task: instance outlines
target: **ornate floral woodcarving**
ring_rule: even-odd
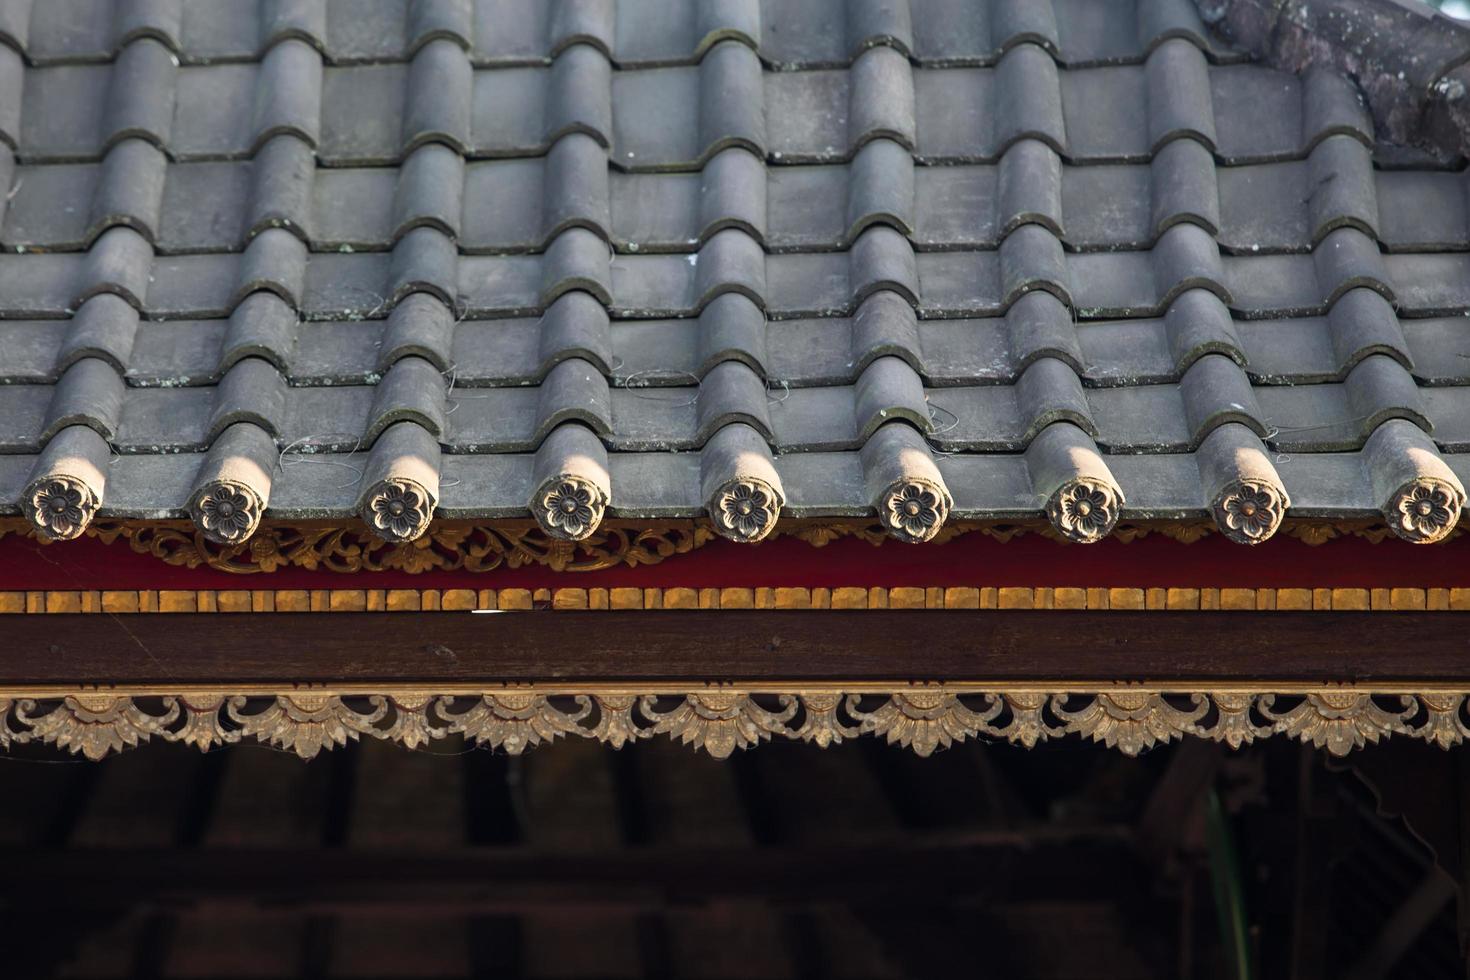
[[[1394,496],[1385,509],[1392,530],[1404,539],[1417,543],[1435,542],[1447,536],[1457,523],[1464,504],[1463,496],[1457,489],[1442,481],[1421,477],[1405,485]]]
[[[80,536],[87,529],[97,510],[98,502],[91,489],[79,480],[69,476],[55,475],[36,480],[24,492],[24,509],[32,528],[46,538],[57,540],[69,540]]]
[[[723,536],[741,543],[758,541],[769,535],[776,526],[781,504],[780,497],[772,487],[764,481],[752,478],[727,482],[715,493],[708,506],[715,530]]]
[[[363,519],[377,535],[390,542],[411,542],[423,536],[431,522],[435,501],[426,488],[413,481],[399,478],[381,481],[367,493],[363,500],[361,510]]]
[[[1238,481],[1227,487],[1215,501],[1213,511],[1217,526],[1230,540],[1244,544],[1257,544],[1265,541],[1275,534],[1283,519],[1288,502],[1281,489],[1269,483],[1258,481]]]
[[[227,545],[242,542],[251,536],[259,524],[262,513],[262,504],[253,489],[240,484],[219,481],[203,486],[195,495],[189,507],[192,519],[208,540]]]
[[[543,531],[553,539],[576,542],[586,540],[595,534],[602,520],[608,500],[602,489],[591,481],[574,475],[562,475],[544,483],[533,498],[534,515]]]
[[[1073,735],[1134,755],[1189,735],[1237,747],[1277,734],[1341,755],[1395,734],[1451,749],[1470,739],[1466,692],[1380,693],[1351,687],[1282,694],[1233,691],[1184,691],[1119,687],[1083,692],[1019,689],[990,692],[954,686],[918,686],[875,692],[845,693],[837,689],[777,691],[718,688],[650,693],[506,689],[478,694],[292,692],[273,695],[83,693],[49,697],[0,697],[0,748],[35,742],[95,760],[154,739],[191,745],[203,751],[249,739],[309,758],[365,736],[417,749],[456,734],[476,745],[513,754],[563,738],[590,738],[616,747],[663,734],[720,759],[774,739],[800,740],[824,747],[869,734],[924,756],[970,739],[1006,741],[1026,747]]]
[[[1121,499],[1115,488],[1093,480],[1076,480],[1063,485],[1049,499],[1046,508],[1047,517],[1055,528],[1066,538],[1083,543],[1093,543],[1101,540],[1111,532],[1119,517]]]
[[[398,570],[411,573],[458,570],[477,571],[539,565],[558,571],[578,572],[651,564],[698,549],[717,537],[710,520],[668,521],[639,525],[604,523],[582,541],[568,541],[550,535],[530,521],[483,524],[439,522],[413,541],[388,541],[359,524],[262,524],[251,538],[230,544],[212,540],[199,528],[187,521],[91,523],[83,533],[109,543],[122,539],[137,553],[152,555],[172,565],[253,574],[290,567],[344,572]],[[878,546],[893,536],[873,520],[845,522],[797,522],[775,526],[768,537],[791,535],[817,548],[849,536]],[[931,543],[942,543],[966,534],[981,534],[1004,542],[1029,533],[1061,541],[1070,540],[1048,521],[1027,522],[949,522],[933,530]],[[1315,546],[1346,535],[1380,542],[1393,533],[1383,522],[1286,522],[1279,532]],[[1109,537],[1126,543],[1156,534],[1188,545],[1217,531],[1212,522],[1165,521],[1115,525]],[[24,519],[0,518],[0,536],[15,533],[43,540],[48,538]],[[1460,533],[1457,525],[1445,537]]]
[[[883,499],[880,509],[885,527],[892,536],[902,541],[918,543],[932,540],[943,527],[948,516],[950,505],[949,495],[944,488],[930,481],[916,478],[899,482],[891,487]]]

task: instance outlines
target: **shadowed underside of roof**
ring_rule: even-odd
[[[874,516],[898,539],[928,541],[948,521],[1046,517],[1071,540],[1097,541],[1124,519],[1210,517],[1229,538],[1250,544],[1271,537],[1285,515],[1383,520],[1408,540],[1438,541],[1456,525],[1470,474],[1470,227],[1462,172],[1375,163],[1374,124],[1353,82],[1326,69],[1293,76],[1249,61],[1210,38],[1189,0],[951,2],[499,2],[71,0],[7,5],[0,14],[0,167],[9,173],[0,244],[0,511],[25,514],[50,538],[76,537],[96,515],[145,521],[190,516],[215,541],[244,542],[263,519],[361,518],[391,541],[418,538],[434,519],[536,518],[550,535],[578,541],[613,517],[708,517],[727,538],[759,541],[784,517]]]

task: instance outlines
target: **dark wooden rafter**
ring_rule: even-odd
[[[960,681],[1058,685],[1101,681],[1178,682],[1259,686],[1275,683],[1470,683],[1470,637],[1457,617],[1433,613],[1058,612],[1024,611],[866,612],[698,611],[498,614],[315,614],[134,616],[64,615],[17,617],[5,621],[6,651],[0,662],[0,690],[31,685],[200,685],[561,683],[591,685],[604,682],[808,681],[832,683]]]

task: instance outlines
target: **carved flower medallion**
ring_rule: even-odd
[[[894,537],[908,542],[922,542],[933,538],[941,528],[948,514],[949,502],[942,490],[926,481],[903,481],[890,489],[884,500],[883,517],[885,524]]]
[[[217,483],[202,488],[191,509],[194,521],[210,539],[227,544],[238,543],[251,535],[258,525],[261,509],[255,495],[246,488],[224,483]]]
[[[725,537],[742,542],[753,542],[764,538],[774,527],[779,514],[779,501],[774,490],[763,481],[748,479],[728,483],[718,492],[709,507],[716,529]]]
[[[587,480],[568,475],[552,479],[543,485],[536,498],[536,516],[545,531],[552,536],[566,540],[581,540],[591,535],[601,522],[606,502],[601,490]]]
[[[381,483],[370,496],[364,509],[364,516],[372,528],[383,537],[391,540],[406,541],[418,538],[426,531],[432,515],[432,505],[423,489],[410,482],[393,480]]]
[[[1420,543],[1438,541],[1450,532],[1458,520],[1464,502],[1459,492],[1447,484],[1437,481],[1422,479],[1412,482],[1401,489],[1395,496],[1387,509],[1391,527],[1399,536],[1411,541]]]
[[[1258,544],[1270,538],[1279,527],[1289,502],[1278,488],[1270,484],[1258,482],[1238,482],[1226,487],[1213,507],[1216,524],[1227,537],[1239,543]]]
[[[89,488],[71,477],[55,476],[39,480],[30,487],[26,497],[28,515],[32,523],[48,537],[60,540],[69,540],[79,536],[91,520],[97,508],[97,502]]]
[[[1121,501],[1117,492],[1109,486],[1089,480],[1075,480],[1063,485],[1047,503],[1047,515],[1053,526],[1068,538],[1083,543],[1092,543],[1100,540],[1110,532],[1118,519]]]

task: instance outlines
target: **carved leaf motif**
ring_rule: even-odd
[[[633,710],[638,698],[634,695],[605,695],[592,698],[597,708],[597,723],[587,730],[587,735],[620,750],[624,745],[649,736],[652,731],[638,727],[633,715]]]
[[[1267,695],[1262,697],[1262,713],[1276,723],[1276,730],[1340,757],[1390,734],[1411,731],[1405,723],[1415,710],[1413,698],[1401,695],[1402,711],[1394,712],[1383,709],[1367,693],[1343,691],[1337,692],[1308,694],[1298,705],[1278,715],[1273,710],[1274,697]]]
[[[659,734],[667,734],[696,749],[703,748],[716,758],[726,759],[737,749],[749,748],[777,733],[787,734],[786,723],[794,716],[798,706],[794,698],[782,698],[783,710],[775,713],[764,709],[743,692],[700,692],[688,694],[677,706],[666,712],[659,712],[654,696],[643,697],[640,707],[644,716],[654,723],[652,731]]]
[[[362,714],[349,707],[337,695],[302,694],[280,695],[263,711],[249,714],[242,712],[248,699],[238,696],[230,699],[227,708],[229,717],[240,726],[241,734],[295,753],[305,760],[311,760],[324,749],[345,745],[349,739],[355,740],[363,733],[372,733],[373,727],[386,713],[386,707],[380,700],[371,713]]]
[[[1465,702],[1465,694],[1426,694],[1418,697],[1424,708],[1426,717],[1422,723],[1414,727],[1413,734],[1417,737],[1436,744],[1445,750],[1459,745],[1470,735],[1470,730],[1464,722],[1462,712]]]
[[[65,698],[53,709],[39,716],[33,714],[37,706],[33,699],[19,700],[16,717],[31,728],[29,736],[73,754],[81,754],[94,761],[121,750],[137,746],[155,734],[161,734],[163,726],[172,722],[177,714],[177,705],[163,716],[155,717],[139,709],[130,698],[105,695],[79,695]]]
[[[793,737],[815,744],[823,748],[842,742],[844,738],[854,738],[862,733],[859,727],[845,724],[838,714],[844,699],[841,694],[806,694],[800,700],[806,712],[802,726],[793,733]]]
[[[1001,696],[1004,707],[1009,709],[1010,717],[1007,723],[994,729],[994,734],[1014,744],[1020,744],[1027,748],[1033,748],[1038,742],[1065,734],[1065,730],[1048,724],[1044,717],[1044,709],[1051,696],[1042,691],[1011,691]]]
[[[1204,725],[1196,724],[1193,728],[1193,733],[1218,742],[1224,742],[1233,749],[1270,735],[1273,728],[1255,723],[1250,716],[1256,701],[1255,695],[1248,694],[1216,692],[1208,695],[1216,710],[1212,721]]]
[[[24,742],[28,740],[27,733],[12,727],[11,712],[16,703],[12,699],[0,698],[0,748],[8,749],[12,742]]]
[[[183,724],[165,731],[164,736],[167,740],[193,746],[204,752],[220,745],[238,742],[240,737],[239,730],[224,728],[221,717],[221,709],[225,703],[224,696],[194,696],[166,699],[166,705],[179,708]]]
[[[883,705],[871,712],[862,712],[854,703],[850,712],[860,721],[861,731],[885,737],[888,743],[910,748],[921,757],[928,757],[938,748],[945,748],[981,733],[999,734],[989,723],[1002,711],[1002,705],[995,700],[982,712],[972,711],[955,695],[940,691],[894,693]]]
[[[1135,756],[1145,749],[1174,740],[1193,730],[1194,723],[1204,716],[1209,706],[1204,694],[1191,695],[1193,707],[1187,711],[1175,708],[1158,693],[1127,691],[1095,694],[1082,708],[1075,711],[1066,709],[1064,695],[1053,700],[1053,711],[1064,721],[1066,730],[1116,748],[1130,756]]]
[[[468,711],[453,714],[440,705],[439,714],[448,724],[449,732],[461,733],[474,742],[500,748],[513,755],[519,755],[528,747],[552,741],[561,736],[570,734],[586,736],[587,732],[579,723],[590,713],[590,701],[585,697],[576,698],[581,710],[575,714],[569,714],[553,706],[543,694],[502,693],[482,696]]]
[[[430,715],[431,705],[436,699],[428,695],[396,695],[386,698],[374,697],[371,703],[392,705],[391,724],[386,728],[373,728],[370,733],[375,737],[398,743],[409,749],[418,749],[449,734],[446,728],[434,725]]]

